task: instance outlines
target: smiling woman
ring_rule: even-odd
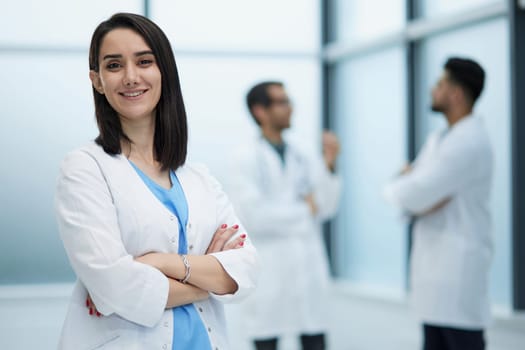
[[[131,29],[115,29],[105,36],[100,49],[101,62],[99,71],[90,71],[90,77],[99,94],[103,94],[116,111],[122,123],[134,123],[140,120],[144,123],[154,124],[156,106],[159,101],[161,92],[161,74],[155,60],[155,56],[142,37]]]
[[[61,336],[59,349],[149,349],[153,347],[167,349],[228,349],[222,302],[240,299],[254,289],[257,271],[256,253],[221,186],[202,166],[185,164],[187,145],[187,122],[175,61],[169,41],[158,26],[144,17],[132,14],[116,14],[98,26],[92,37],[89,60],[99,134],[95,142],[68,154],[63,162],[56,192],[56,210],[60,233],[69,260],[78,278]]]

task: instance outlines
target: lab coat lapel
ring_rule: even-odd
[[[192,185],[193,185],[191,181],[191,176],[188,176],[188,171],[183,165],[177,169],[175,173],[179,181],[186,199],[188,208],[188,225],[192,220],[192,214],[195,208],[195,204],[189,195]]]
[[[209,191],[212,189],[203,186],[204,182],[201,174],[199,174],[185,166],[182,166],[177,169],[176,174],[180,183],[186,199],[188,208],[188,222],[186,228],[186,236],[188,244],[188,250],[190,254],[204,253],[215,232],[219,225],[216,215],[216,201],[210,201]],[[201,250],[192,250],[192,247],[197,248]]]
[[[262,155],[261,159],[264,167],[266,167],[265,175],[268,176],[271,174],[274,175],[278,175],[279,178],[281,178],[285,170],[286,166],[283,166],[281,159],[277,153],[268,142],[268,141],[261,137],[259,145],[262,151]]]
[[[123,174],[120,178],[127,180],[127,186],[128,191],[133,192],[133,198],[139,198],[143,199],[142,203],[144,204],[144,207],[153,208],[158,208],[154,210],[159,210],[164,212],[167,214],[172,215],[171,211],[155,196],[144,182],[140,176],[137,172],[129,162],[129,160],[122,155],[120,155],[121,161],[119,165]]]

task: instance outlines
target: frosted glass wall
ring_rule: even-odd
[[[421,15],[425,17],[429,17],[444,16],[462,11],[467,11],[475,9],[481,7],[505,2],[505,0],[441,0],[437,1],[433,0],[420,0],[419,6],[421,6]]]
[[[335,260],[338,277],[343,280],[366,290],[373,290],[381,294],[403,294],[406,281],[407,245],[407,226],[385,202],[381,194],[383,186],[407,160],[406,72],[404,47],[393,46],[369,53],[364,53],[339,60],[335,63],[333,73],[333,117],[342,142],[342,158],[340,164],[345,181],[340,213],[335,223]],[[370,1],[334,1],[332,16],[333,21],[334,42],[340,45],[353,45],[370,42],[402,31],[405,25],[406,10],[405,1],[376,0]]]
[[[334,2],[333,14],[335,39],[340,42],[348,42],[350,43],[361,42],[377,38],[391,33],[400,31],[404,26],[406,14],[405,0],[369,0],[365,1],[355,0],[340,0]]]
[[[345,181],[341,213],[336,221],[338,269],[340,277],[355,284],[398,295],[404,290],[405,283],[407,247],[406,238],[406,225],[385,201],[382,195],[382,188],[387,182],[406,162],[406,137],[407,123],[405,99],[405,56],[402,48],[393,48],[338,64],[335,73],[336,100],[334,113],[336,117],[337,131],[342,141],[342,158],[340,163]]]
[[[167,31],[171,38],[176,50],[225,51],[243,52],[247,54],[262,53],[267,54],[271,53],[280,55],[285,52],[293,54],[302,53],[318,53],[321,35],[320,28],[320,0],[271,0],[261,1],[227,0],[216,1],[210,0],[183,1],[161,0],[150,0],[152,18]]]
[[[59,47],[66,49],[75,48],[87,48],[94,28],[103,20],[107,19],[110,15],[116,12],[124,12],[143,13],[143,0],[137,0],[74,1],[60,0],[17,0],[15,1],[3,1],[0,16],[2,27],[0,34],[0,46],[5,47],[21,47],[29,49],[40,49],[47,50]]]
[[[53,208],[54,188],[60,162],[66,152],[93,139],[96,135],[91,88],[88,76],[88,63],[87,56],[90,37],[97,23],[118,11],[141,13],[143,7],[142,1],[73,2],[63,0],[43,1],[12,1],[0,11],[0,21],[4,30],[0,31],[0,64],[3,68],[0,90],[2,105],[0,136],[0,148],[4,151],[0,179],[0,236],[2,251],[0,258],[0,284],[19,283],[36,283],[54,281],[68,281],[74,279],[57,232]]]

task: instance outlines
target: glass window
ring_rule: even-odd
[[[397,31],[401,31],[405,23],[406,14],[405,7],[405,1],[401,0],[370,0],[366,1],[352,0],[340,0],[335,2],[333,10],[333,17],[335,20],[334,34],[337,41],[350,43],[359,42],[372,39]]]
[[[382,189],[389,179],[397,173],[406,162],[406,140],[407,120],[405,98],[405,57],[403,48],[397,47],[337,64],[335,71],[335,114],[337,130],[342,142],[341,169],[345,182],[340,214],[336,220],[336,254],[338,258],[336,264],[341,278],[363,285],[401,294],[405,285],[407,246],[406,224],[402,221],[400,215],[387,204],[382,195]]]
[[[2,127],[0,131],[0,145],[4,152],[2,158],[3,165],[1,175],[0,197],[3,203],[0,212],[0,238],[2,242],[2,253],[0,257],[0,283],[24,283],[70,281],[74,278],[66,258],[57,230],[53,205],[53,197],[60,163],[67,152],[90,141],[97,135],[93,109],[91,86],[88,76],[87,57],[71,55],[46,55],[2,54],[0,58],[0,66],[5,67],[22,67],[31,69],[4,69],[0,86],[0,95],[6,97],[2,99]]]
[[[276,50],[290,52],[296,51],[317,53],[320,43],[320,0],[293,0],[281,1],[277,0],[255,1],[233,0],[207,0],[185,1],[151,0],[151,17],[165,30],[172,40],[175,50],[234,50],[246,52],[262,52],[270,50]]]
[[[432,0],[420,0],[421,11],[421,15],[425,17],[429,17],[445,15],[468,10],[476,8],[481,6],[488,5],[500,2],[503,2],[503,0],[442,0],[438,1]]]
[[[495,256],[492,269],[491,290],[494,303],[510,307],[511,303],[511,242],[511,133],[509,74],[509,54],[507,20],[501,19],[480,24],[457,31],[434,37],[423,42],[421,49],[423,68],[420,83],[426,93],[421,96],[422,104],[419,108],[419,145],[430,130],[445,126],[441,116],[430,112],[430,89],[441,73],[443,65],[449,56],[465,56],[475,59],[484,67],[487,76],[484,90],[475,107],[475,113],[484,119],[491,139],[495,161],[492,194],[493,235],[495,243]]]
[[[49,0],[45,1],[35,0],[18,0],[10,1],[8,5],[4,4],[0,13],[0,20],[3,29],[0,33],[0,45],[12,46],[16,47],[32,45],[39,47],[48,45],[53,46],[69,45],[76,48],[80,47],[87,48],[94,30],[97,25],[115,12],[124,12],[143,13],[143,0],[74,1],[62,0]]]

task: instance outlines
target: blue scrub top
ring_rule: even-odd
[[[211,345],[207,331],[193,303],[172,308],[174,325],[173,333],[172,350],[180,350],[211,349]],[[174,171],[170,171],[170,177],[172,185],[171,189],[166,189],[156,183],[138,168],[134,163],[129,161],[143,181],[155,196],[178,218],[179,224],[179,243],[178,254],[187,254],[186,226],[188,219],[188,205],[181,185]]]

